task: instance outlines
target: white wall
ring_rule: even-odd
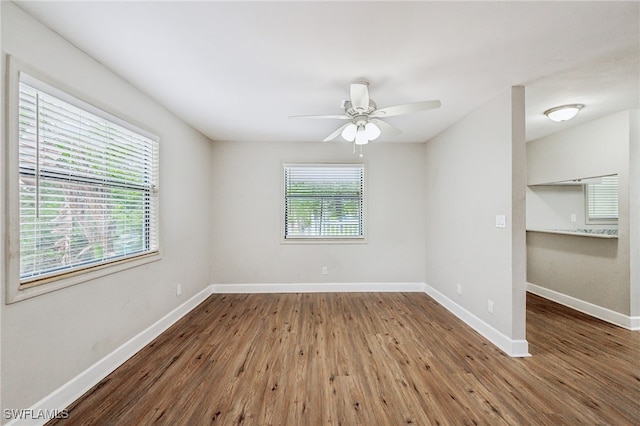
[[[358,283],[424,283],[424,219],[425,213],[424,192],[424,144],[369,144],[364,149],[367,198],[367,244],[297,244],[281,243],[282,217],[282,163],[290,162],[360,162],[360,158],[352,153],[351,143],[244,143],[215,141],[212,156],[212,207],[211,212],[213,253],[211,259],[213,282],[217,284]],[[322,266],[328,266],[328,275],[321,275]]]
[[[630,316],[636,320],[636,328],[640,329],[640,110],[636,109],[629,112],[630,123],[629,130],[629,211],[630,265]]]
[[[9,305],[1,304],[1,374],[2,409],[27,408],[64,384],[211,283],[209,266],[210,240],[210,162],[211,145],[209,141],[92,59],[31,18],[11,2],[1,2],[2,51],[43,72],[52,78],[120,116],[130,119],[160,137],[160,173],[162,260]],[[176,283],[182,283],[183,295],[176,298]],[[5,200],[5,186],[0,184],[0,199]],[[3,205],[3,219],[6,211]]]
[[[4,212],[6,211],[4,191],[5,185],[5,174],[0,171],[0,212],[3,212],[0,216],[0,292],[4,293],[4,284],[1,271],[6,271],[6,259],[5,244],[2,242],[7,241],[5,227]],[[4,103],[5,95],[4,73],[5,71],[5,61],[0,60],[0,143],[0,170],[5,170],[5,143],[3,140],[5,133],[5,129],[3,117],[5,117]],[[0,408],[4,407],[3,403],[2,388],[2,351],[0,347]],[[0,5],[0,48],[2,45],[3,36],[2,38],[3,28],[2,20],[3,14],[3,9]],[[2,340],[3,321],[1,311],[3,307],[0,306],[0,344]],[[0,305],[3,304],[0,299]]]
[[[536,184],[613,174],[618,174],[619,184],[619,202],[618,239],[609,241],[589,241],[587,237],[569,236],[563,237],[547,234],[529,233],[527,245],[528,255],[528,281],[541,287],[626,315],[630,315],[630,165],[629,161],[630,143],[630,111],[624,111],[527,143],[528,184]]]
[[[512,340],[520,340],[525,338],[525,241],[524,188],[525,184],[524,95],[522,88],[516,87],[503,91],[496,97],[427,143],[426,152],[427,185],[426,244],[426,283],[476,317]],[[496,228],[496,215],[506,215],[506,229]],[[488,300],[494,301],[494,314],[488,313]],[[459,284],[462,288],[462,294],[458,295],[455,288]]]
[[[526,193],[527,229],[570,229],[585,228],[585,203],[583,186],[579,185],[545,185],[541,186],[528,187]],[[576,221],[571,223],[571,215],[576,214]]]

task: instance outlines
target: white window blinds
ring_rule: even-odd
[[[344,239],[364,237],[363,227],[364,166],[360,164],[356,165],[334,165],[284,165],[284,192],[285,204],[284,225],[285,239],[306,238]]]
[[[587,202],[587,221],[617,221],[618,217],[618,175],[603,176],[601,183],[587,184],[585,189]]]
[[[94,107],[90,113],[83,103],[68,96],[63,100],[43,90],[35,79],[21,73],[19,87],[19,191],[20,213],[20,279],[23,284],[53,275],[158,251],[158,142],[135,131],[115,123],[116,119],[105,113],[97,115]]]

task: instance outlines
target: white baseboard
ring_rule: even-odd
[[[285,284],[217,284],[212,285],[212,293],[316,293],[339,292],[424,292],[424,283],[413,283],[309,283],[301,284],[297,283]]]
[[[211,293],[211,286],[208,286],[187,301],[141,332],[71,380],[53,392],[36,403],[29,409],[23,410],[26,416],[33,417],[40,413],[51,413],[54,409],[60,412],[89,390],[140,350],[208,297]],[[27,425],[32,426],[45,424],[49,419],[23,418],[10,421],[7,426]]]
[[[515,340],[510,338],[494,328],[437,290],[425,283],[425,293],[431,297],[464,322],[508,355],[512,357],[527,357],[531,356],[528,351],[528,344],[527,340]]]
[[[640,317],[632,317],[573,297],[535,284],[527,283],[527,291],[560,304],[623,328],[635,331],[640,330]]]

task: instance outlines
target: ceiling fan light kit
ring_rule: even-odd
[[[555,107],[547,110],[544,113],[549,119],[555,122],[560,122],[567,121],[575,117],[578,113],[585,106],[582,104],[569,104]]]
[[[353,142],[356,137],[357,127],[354,123],[349,123],[344,129],[342,132],[342,136],[346,141]]]
[[[366,134],[365,127],[361,125],[358,128],[355,139],[355,144],[358,145],[364,145],[368,143],[369,141]]]
[[[365,128],[365,133],[368,140],[371,141],[376,139],[381,135],[381,131],[376,124],[370,121],[366,123]]]
[[[353,142],[355,152],[355,145],[365,145],[370,141],[376,140],[383,133],[390,135],[397,135],[402,132],[398,129],[380,118],[402,115],[435,108],[439,108],[441,104],[439,100],[424,101],[397,105],[379,109],[374,101],[369,98],[368,82],[355,82],[350,85],[350,100],[342,102],[342,106],[345,110],[345,114],[289,116],[292,118],[329,119],[349,120],[351,123],[346,123],[323,140],[330,141],[340,136],[348,142]]]

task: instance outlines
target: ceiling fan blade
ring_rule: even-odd
[[[403,132],[399,129],[392,125],[382,120],[374,118],[368,120],[373,123],[378,126],[378,127],[384,135],[389,136],[394,136],[398,135]]]
[[[293,118],[298,119],[296,118],[321,119],[350,119],[351,117],[347,115],[343,114],[336,114],[334,115],[328,114],[324,115],[303,115],[289,116],[289,118]]]
[[[351,124],[353,123],[346,123],[340,127],[335,131],[324,139],[323,142],[327,142],[332,140],[339,136],[345,128]]]
[[[356,111],[361,112],[366,112],[369,107],[369,100],[368,83],[353,83],[350,87],[350,95],[351,105]]]
[[[416,112],[440,107],[442,103],[438,100],[432,100],[430,101],[424,101],[397,105],[384,108],[373,111],[370,115],[370,117],[375,117],[379,118],[384,117],[390,117],[400,115],[408,114]]]

